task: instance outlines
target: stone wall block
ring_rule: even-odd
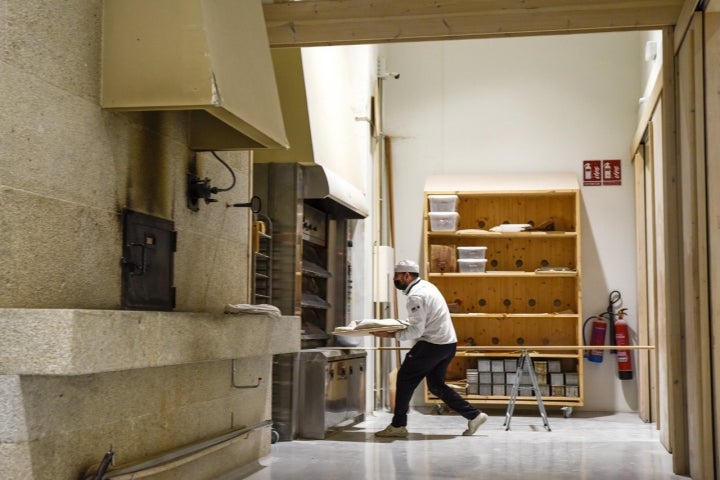
[[[0,117],[0,134],[3,140],[3,147],[0,151],[0,183],[40,195],[56,198],[61,201],[71,202],[107,210],[115,210],[118,195],[117,182],[116,159],[111,149],[113,137],[119,135],[117,130],[106,130],[99,105],[73,96],[37,77],[31,76],[10,64],[2,64],[3,73],[0,77],[0,111],[4,112]]]
[[[3,273],[2,282],[4,288],[0,289],[0,307],[45,308],[119,308],[121,291],[120,257],[121,233],[119,216],[112,212],[32,194],[24,190],[0,186],[0,209],[4,213],[0,219],[0,269]]]
[[[0,42],[0,60],[11,63],[30,76],[35,76],[52,85],[65,90],[74,95],[96,103],[99,97],[100,47],[101,35],[102,1],[71,0],[60,2],[51,2],[20,0],[3,0],[4,22],[0,26],[4,42]]]

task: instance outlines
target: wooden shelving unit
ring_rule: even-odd
[[[582,345],[580,238],[580,207],[579,186],[574,173],[522,175],[441,175],[428,178],[425,188],[424,239],[424,277],[439,288],[448,303],[458,337],[458,352],[448,371],[447,381],[461,387],[467,385],[466,399],[476,404],[505,404],[509,401],[514,371],[513,360],[519,357],[521,349],[529,350],[535,364],[545,405],[583,406],[583,351],[572,347]],[[430,195],[457,195],[456,211],[459,215],[455,231],[432,231]],[[461,246],[485,246],[486,267],[484,272],[462,273],[457,270],[457,249]],[[505,224],[529,224],[543,231],[495,232],[490,229]],[[518,404],[532,404],[536,402],[533,392],[526,389],[517,399]],[[478,386],[468,380],[468,371],[477,370]],[[440,401],[426,390],[426,402],[435,403]],[[489,365],[497,370],[500,361],[504,363],[503,371],[483,371]],[[501,387],[501,372],[504,376],[505,392]],[[543,372],[545,366],[554,371]]]

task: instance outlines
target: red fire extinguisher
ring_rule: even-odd
[[[608,327],[608,323],[602,316],[591,317],[585,321],[592,320],[591,329],[590,346],[601,346],[605,345],[606,334]],[[586,357],[590,362],[601,363],[603,360],[603,356],[604,350],[600,349],[592,349],[587,352]]]
[[[629,346],[630,342],[629,329],[628,325],[623,318],[626,314],[626,309],[622,309],[617,312],[617,319],[614,324],[615,338],[615,343],[618,347]],[[627,349],[618,348],[617,353],[618,372],[620,380],[631,380],[633,377],[631,351]]]

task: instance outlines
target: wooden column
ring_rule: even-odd
[[[720,11],[705,13],[704,35],[705,39],[705,105],[706,123],[705,127],[707,188],[708,252],[710,290],[709,295],[710,332],[720,332],[720,182],[716,179],[720,179]],[[711,423],[715,432],[720,432],[720,418],[716,412],[720,412],[720,369],[714,368],[712,372],[712,385],[713,409],[716,414]],[[720,365],[720,346],[716,343],[712,343],[710,352],[712,365]],[[716,441],[714,447],[714,458],[720,458],[720,441]]]

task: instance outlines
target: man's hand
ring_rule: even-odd
[[[378,331],[376,332],[371,332],[372,335],[377,337],[386,338],[395,338],[395,333],[393,332],[382,331]]]

